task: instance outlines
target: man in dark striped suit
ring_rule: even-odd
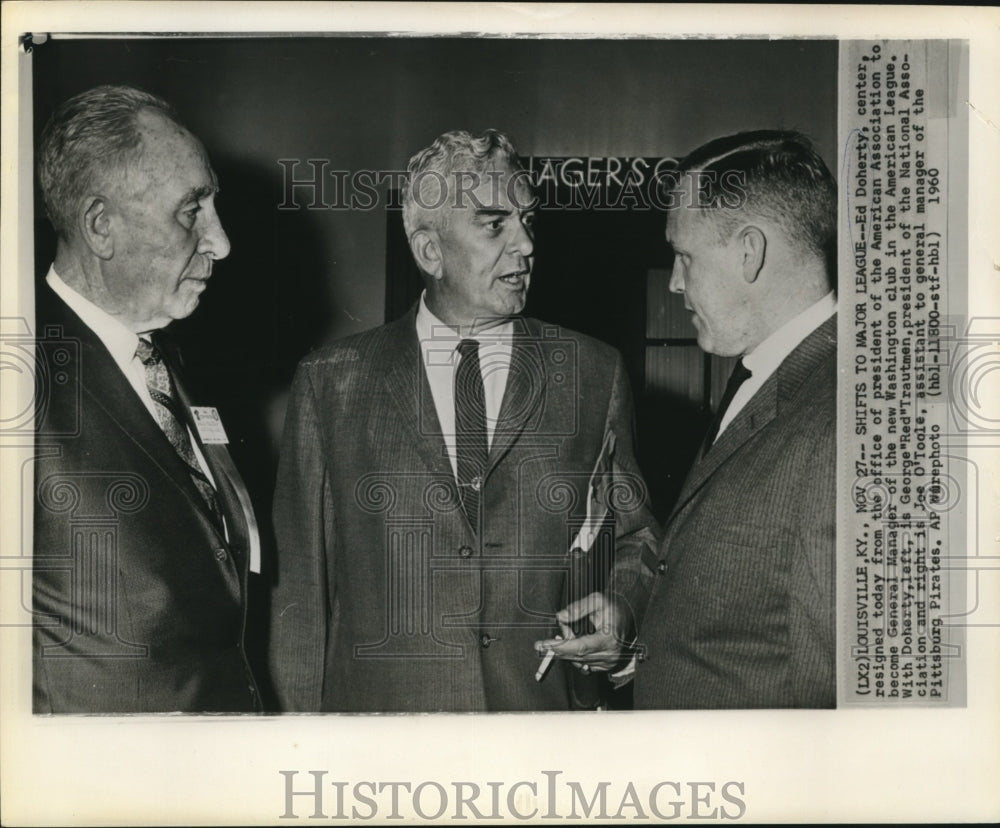
[[[835,707],[835,601],[836,311],[832,262],[836,232],[836,186],[829,170],[804,136],[784,131],[760,131],[719,138],[692,152],[679,164],[666,233],[675,255],[670,290],[683,296],[702,348],[709,353],[739,359],[696,462],[667,521],[653,592],[638,631],[646,657],[636,665],[634,700],[638,708]],[[607,659],[592,651],[588,637],[556,645],[561,656],[589,669],[607,669]],[[570,605],[561,615],[564,622],[596,611],[593,601]]]

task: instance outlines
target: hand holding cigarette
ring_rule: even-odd
[[[583,599],[573,602],[555,615],[563,635],[535,642],[536,652],[545,654],[542,667],[547,667],[550,655],[572,663],[583,672],[606,672],[616,668],[626,653],[627,644],[625,632],[629,625],[629,618],[623,607],[618,606],[617,602],[599,593],[593,593]],[[578,635],[572,630],[572,624],[583,624],[590,632],[582,632]]]
[[[540,682],[545,676],[555,656],[554,652],[550,647],[546,652],[544,657],[540,665],[535,674],[535,678],[536,682]],[[558,635],[555,636],[555,640],[562,641],[562,636]]]

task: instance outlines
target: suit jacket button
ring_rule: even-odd
[[[664,575],[667,570],[667,565],[665,561],[660,561],[657,567],[658,574]]]
[[[227,556],[227,553],[225,549],[221,547],[217,547],[214,551],[215,558],[220,562],[225,560]]]
[[[459,555],[464,558],[468,558],[472,556],[473,552],[472,546],[464,545],[459,548]]]
[[[488,648],[495,639],[490,637],[487,633],[483,633],[480,637],[480,643],[483,648]]]

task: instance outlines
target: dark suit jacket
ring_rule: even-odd
[[[781,364],[691,471],[665,529],[661,568],[639,635],[649,657],[638,669],[634,693],[637,708],[718,708],[835,707],[836,315],[807,337]]]
[[[34,711],[40,713],[253,711],[259,708],[257,689],[243,651],[249,535],[256,530],[241,481],[223,445],[200,446],[216,481],[229,533],[229,541],[211,518],[184,465],[99,338],[46,287],[39,296],[38,363],[44,382],[39,388],[36,441],[33,594],[34,613]]]
[[[632,453],[632,400],[619,354],[595,340],[530,319],[517,319],[510,371],[482,492],[484,516],[480,533],[474,533],[461,505],[419,350],[413,311],[398,321],[338,342],[304,358],[294,379],[278,474],[274,512],[279,551],[271,637],[272,676],[284,709],[312,711],[416,711],[563,710],[588,701],[574,696],[566,667],[557,663],[541,683],[533,678],[539,663],[532,642],[558,632],[553,616],[569,597],[589,592],[596,585],[567,552],[586,511],[588,481],[608,431],[616,434],[613,477],[617,485],[612,589],[634,601],[646,599],[658,533]]]

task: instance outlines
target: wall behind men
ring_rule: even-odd
[[[52,40],[34,52],[36,130],[60,100],[99,83],[131,83],[167,97],[207,147],[223,186],[220,209],[234,249],[206,295],[235,305],[247,326],[283,358],[325,334],[344,335],[382,323],[385,267],[385,217],[382,209],[279,211],[285,171],[277,159],[330,159],[328,170],[404,169],[409,156],[446,129],[498,127],[510,133],[523,155],[584,156],[676,156],[712,137],[742,129],[796,126],[812,136],[832,168],[836,160],[836,43],[832,41],[621,41],[373,38],[179,39],[151,40]],[[243,335],[231,350],[246,353]],[[309,194],[299,189],[295,198],[306,203]],[[290,332],[293,346],[282,345]]]
[[[368,209],[309,209],[311,192],[298,188],[292,195],[299,208],[286,210],[289,160],[299,159],[298,178],[312,175],[307,159],[329,160],[325,171],[403,170],[410,155],[447,129],[496,127],[510,133],[523,156],[676,156],[715,136],[755,128],[799,128],[813,137],[832,170],[836,166],[836,43],[832,41],[702,41],[316,37],[312,38],[194,38],[51,40],[33,52],[35,140],[56,104],[98,83],[129,83],[166,97],[205,144],[221,181],[220,214],[233,245],[230,257],[218,266],[197,314],[172,329],[194,357],[188,371],[210,391],[243,443],[255,446],[244,465],[259,491],[268,493],[284,392],[297,359],[323,339],[364,330],[384,321],[386,218],[382,201]],[[51,260],[54,239],[40,209],[36,218],[36,270],[41,278]],[[324,195],[328,204],[343,198],[330,175]]]

